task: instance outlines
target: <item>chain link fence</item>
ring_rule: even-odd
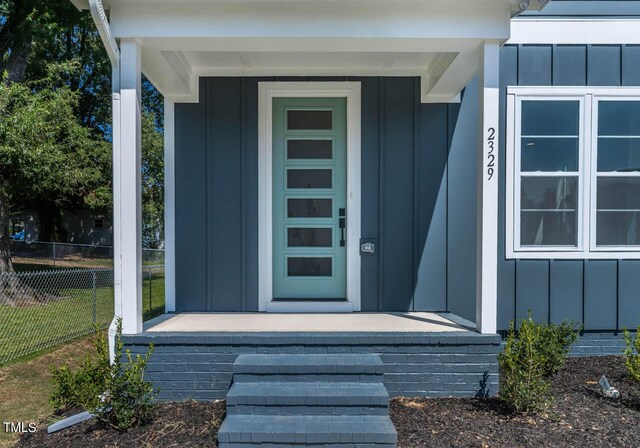
[[[114,282],[112,247],[72,245],[59,243],[14,242],[11,249],[16,273],[0,273],[0,365],[24,356],[94,332],[96,328],[103,329],[108,327],[114,316]],[[164,313],[164,251],[144,249],[143,253],[142,286],[142,300],[144,321]]]
[[[108,268],[112,267],[113,253],[113,247],[109,246],[33,241],[11,241],[11,253],[16,262],[26,264],[49,265],[55,267],[69,267]],[[142,249],[143,264],[154,266],[164,264],[164,249]]]
[[[69,270],[21,272],[19,273],[0,273],[0,364],[93,332],[96,327],[100,329],[107,328],[113,317],[113,269],[71,269]]]

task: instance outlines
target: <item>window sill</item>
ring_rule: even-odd
[[[581,251],[577,250],[571,251],[519,251],[507,250],[506,259],[545,260],[617,260],[619,259],[640,260],[640,250],[616,251]]]

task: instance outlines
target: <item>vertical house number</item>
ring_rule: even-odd
[[[487,170],[488,180],[491,180],[494,174],[495,170],[495,156],[494,152],[495,146],[495,132],[496,134],[495,128],[491,127],[488,130],[487,144],[488,148],[487,159]]]

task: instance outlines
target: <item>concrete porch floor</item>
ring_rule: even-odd
[[[412,332],[438,333],[443,332],[463,332],[474,333],[473,324],[449,313],[411,312],[409,313],[287,313],[187,313],[167,314],[146,323],[144,331],[151,332],[315,332],[387,332],[391,333]]]

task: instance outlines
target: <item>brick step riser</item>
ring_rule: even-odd
[[[298,415],[388,415],[388,406],[275,406],[269,405],[265,406],[245,405],[239,405],[237,406],[227,406],[227,415],[290,415],[288,416]]]
[[[233,374],[233,382],[331,382],[342,383],[346,382],[353,383],[376,383],[383,382],[383,374],[301,374],[295,373],[293,374]]]

